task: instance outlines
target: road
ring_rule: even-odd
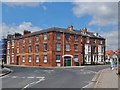
[[[8,67],[14,71],[8,75],[4,77],[2,77],[2,88],[19,88],[21,90],[25,90],[27,88],[81,88],[90,83],[90,82],[94,76],[98,71],[110,67],[107,65],[98,65],[93,66],[88,66],[77,68],[48,68],[32,67],[22,67],[10,66]]]

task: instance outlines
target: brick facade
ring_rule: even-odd
[[[81,31],[73,30],[73,25],[71,28],[70,25],[67,29],[57,28],[52,28],[45,30],[40,31],[33,33],[28,32],[24,32],[24,35],[20,35],[18,36],[13,35],[11,39],[11,35],[8,35],[7,52],[7,61],[9,62],[8,64],[24,65],[31,66],[62,66],[64,65],[69,66],[67,65],[73,66],[87,64],[85,60],[85,52],[86,46],[84,45],[90,45],[91,47],[91,52],[89,52],[91,56],[91,62],[92,62],[93,58],[93,54],[99,55],[98,54],[98,46],[100,45],[100,47],[104,47],[104,53],[103,55],[105,59],[105,39],[101,37],[97,37],[93,36],[91,37],[87,34],[84,33],[87,33],[87,29],[83,30],[83,32],[84,34],[80,34],[82,33],[82,29]],[[68,49],[67,47],[68,51],[66,51],[66,44],[70,45],[70,52],[69,50],[69,46]],[[56,39],[57,35],[58,34],[60,35],[60,39]],[[89,42],[90,43],[86,42],[86,38],[89,37]],[[38,52],[36,52],[36,51],[37,44],[39,48]],[[44,40],[44,35],[48,36],[46,40]],[[95,50],[93,50],[95,45],[96,47],[96,52],[92,52]],[[45,52],[45,44],[47,44],[47,49]],[[69,38],[69,40],[66,40],[67,34]],[[12,53],[12,48],[14,48],[14,53]],[[56,60],[57,57],[58,59],[60,55],[60,60]],[[102,39],[102,44],[100,44],[99,43]],[[77,37],[78,35],[78,37],[75,41],[75,36]],[[10,50],[10,54],[8,54],[8,50]],[[36,36],[38,39],[38,41],[36,41]],[[55,47],[57,46],[58,43],[59,48]],[[96,40],[96,43],[94,43],[94,40]],[[14,44],[12,47],[12,43],[14,42]],[[10,44],[10,47],[8,47],[8,44]],[[61,49],[59,50],[57,52],[57,49]],[[30,40],[31,37],[31,42],[29,42]],[[32,50],[30,53],[29,50]],[[77,57],[75,60],[75,56]],[[97,59],[98,61],[98,57],[97,55]],[[65,55],[64,57],[62,56]],[[76,44],[76,48],[75,46]],[[102,62],[104,62],[103,60]],[[30,49],[31,48],[33,49]]]

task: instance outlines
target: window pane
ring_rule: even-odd
[[[78,44],[74,44],[74,50],[77,51],[78,51]]]
[[[56,35],[56,39],[60,39],[60,34],[58,32]]]
[[[74,38],[74,40],[78,40],[78,35],[75,35]]]
[[[47,51],[47,44],[44,44],[44,51]]]
[[[58,43],[56,43],[56,51],[60,51],[60,44]]]
[[[48,62],[47,61],[47,55],[44,55],[44,63]]]
[[[66,44],[66,51],[70,51],[70,45],[68,44]]]
[[[39,52],[39,45],[36,45],[36,52]]]
[[[45,33],[44,38],[44,40],[47,40],[47,35]]]
[[[77,62],[78,62],[78,55],[74,55],[74,61]]]
[[[36,36],[36,41],[39,41],[39,36]]]
[[[70,40],[70,35],[66,35],[66,40]]]

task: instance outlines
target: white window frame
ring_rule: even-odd
[[[30,54],[28,57],[28,62],[31,63],[32,61],[32,56]]]
[[[14,55],[12,55],[12,63],[14,63]]]
[[[10,41],[8,41],[7,43],[7,47],[9,50],[10,46]]]
[[[60,48],[61,44],[60,43],[56,43],[56,51],[60,51],[60,50],[61,46]]]
[[[47,34],[44,34],[43,39],[46,40],[47,40]]]
[[[47,55],[44,55],[44,63],[47,63]]]
[[[36,63],[38,63],[40,58],[39,55],[36,55]]]
[[[39,41],[39,35],[38,35],[35,37],[36,41]]]
[[[19,48],[17,46],[17,55],[19,52]]]
[[[22,56],[22,61],[24,64],[25,60],[25,56]]]
[[[60,55],[56,55],[56,62],[60,62]],[[59,59],[57,59],[57,56],[59,56]]]
[[[74,62],[79,62],[79,60],[78,55],[75,55],[74,56]],[[76,58],[75,56],[76,56],[78,57]]]
[[[14,40],[12,40],[12,46],[14,46]]]
[[[66,51],[70,51],[70,44],[68,43],[66,43]]]

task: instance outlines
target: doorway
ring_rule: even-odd
[[[19,56],[17,56],[16,64],[19,65]]]
[[[69,56],[65,56],[67,57],[64,57],[64,66],[72,66],[72,60],[70,59],[73,59]]]

